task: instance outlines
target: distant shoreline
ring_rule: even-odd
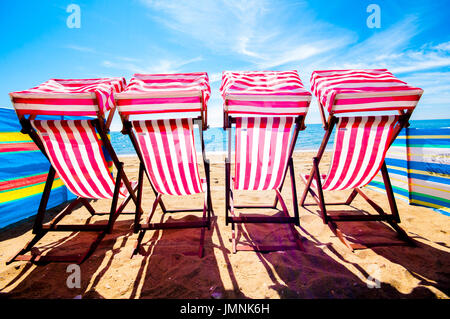
[[[317,149],[303,149],[299,150],[294,150],[294,153],[314,153],[318,151]],[[206,154],[209,155],[225,155],[228,153],[225,151],[206,151]],[[126,154],[117,154],[119,158],[120,157],[128,158],[133,157],[137,157],[137,154],[128,153]],[[332,152],[332,150],[327,148],[325,152]],[[197,150],[197,155],[199,155],[203,152],[198,152]],[[233,150],[232,154],[236,153]]]

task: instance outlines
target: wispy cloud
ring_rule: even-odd
[[[220,72],[215,72],[210,74],[208,74],[210,83],[216,83],[220,81],[221,81],[222,77],[222,73]]]
[[[202,60],[202,56],[186,60],[174,59],[161,59],[149,65],[141,63],[139,64],[134,61],[126,61],[117,60],[113,61],[109,60],[105,60],[101,63],[104,67],[125,70],[131,73],[173,73],[180,72],[181,68],[191,63],[197,62]]]
[[[80,52],[92,53],[96,53],[98,52],[94,49],[90,47],[81,46],[72,44],[67,44],[69,45],[65,45],[64,48],[77,51]]]
[[[192,39],[210,51],[212,55],[218,54],[237,59],[242,67],[248,69],[298,69],[305,84],[309,88],[308,80],[313,70],[322,69],[351,68],[389,68],[394,74],[407,76],[414,72],[424,72],[450,66],[450,42],[426,44],[418,48],[414,38],[423,31],[419,16],[415,14],[408,14],[394,24],[379,30],[373,30],[372,35],[364,37],[351,30],[340,27],[319,19],[308,7],[307,2],[299,1],[288,5],[260,0],[231,1],[219,0],[215,1],[199,0],[195,2],[184,0],[140,0],[151,12],[150,18],[171,30],[175,37]],[[425,85],[427,89],[444,96],[443,92],[450,84],[449,80],[441,77],[439,86]],[[220,82],[221,73],[215,72],[209,76],[214,87]],[[447,103],[440,99],[426,97],[423,101],[429,105],[433,103]],[[422,86],[421,81],[430,81],[436,74],[431,71],[429,76],[419,79],[415,85]],[[319,118],[315,108],[311,108],[309,120],[316,122]],[[210,105],[216,107],[222,101],[211,99]]]
[[[212,1],[200,0],[195,2],[182,0],[170,1],[141,0],[147,7],[160,14],[151,15],[151,18],[183,36],[189,36],[216,53],[236,56],[255,68],[261,69],[282,66],[292,62],[298,62],[347,45],[355,41],[356,37],[353,31],[337,28],[330,32],[328,24],[314,19],[306,10],[302,10],[300,15],[296,13],[295,17],[292,16],[291,9],[283,5],[261,0]],[[287,19],[294,20],[289,26],[284,23]],[[299,1],[296,6],[304,6],[303,2]]]

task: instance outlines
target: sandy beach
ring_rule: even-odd
[[[134,215],[121,215],[116,222],[113,233],[106,236],[92,256],[81,265],[81,288],[68,288],[66,282],[68,275],[67,264],[49,264],[40,267],[20,261],[7,266],[5,262],[32,238],[33,217],[0,231],[0,298],[107,298],[448,298],[450,294],[450,218],[426,208],[411,206],[400,200],[396,200],[402,221],[400,225],[416,243],[416,247],[402,246],[379,247],[352,252],[341,243],[319,216],[318,207],[300,208],[300,227],[295,228],[303,239],[304,251],[292,251],[264,253],[244,252],[231,253],[231,226],[225,226],[224,197],[224,160],[222,155],[211,155],[211,183],[214,214],[211,230],[206,231],[204,258],[197,257],[200,229],[148,231],[143,241],[146,254],[130,258],[137,236],[132,230]],[[52,254],[83,251],[96,235],[84,233],[50,233],[39,242],[38,246],[41,251],[52,249]],[[343,224],[341,229],[347,235],[365,242],[382,239],[396,241],[396,233],[388,226],[378,222],[363,223],[356,222]],[[241,239],[260,243],[289,242],[289,229],[287,225],[249,225],[241,229]],[[273,192],[236,193],[235,201],[243,204],[262,203],[271,204],[275,196]],[[199,196],[162,198],[169,208],[202,207],[203,197]],[[311,167],[313,153],[296,152],[294,158],[296,173],[308,173]],[[122,157],[127,175],[137,181],[138,163],[137,157]],[[91,215],[83,208],[79,208],[63,220],[74,223],[84,222]],[[153,220],[191,220],[196,217],[191,213],[162,216],[160,209]],[[146,180],[142,207],[148,213],[155,198]],[[387,211],[389,207],[385,194],[366,189],[370,197]],[[327,201],[342,201],[348,196],[348,192],[324,192]],[[293,214],[288,174],[283,194],[291,214]],[[361,197],[357,197],[352,206],[373,213],[372,209]],[[92,201],[93,207],[103,212],[109,210],[110,201]],[[367,282],[369,276],[379,281],[379,287],[369,288]],[[91,223],[105,222],[106,215],[89,219]],[[297,176],[297,191],[300,198],[304,188]],[[48,215],[48,220],[58,212],[54,208]],[[135,211],[131,202],[125,211]],[[327,164],[320,167],[323,173],[327,173]],[[271,214],[260,210],[261,214]]]

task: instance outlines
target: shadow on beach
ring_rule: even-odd
[[[3,241],[14,238],[19,237],[31,230],[35,221],[36,215],[28,217],[0,229],[0,242]],[[72,200],[66,202],[47,210],[44,219],[44,223],[50,222],[53,218],[67,206],[72,202]],[[75,204],[74,210],[78,209],[83,206],[81,203]]]
[[[375,283],[364,279],[370,279],[369,274],[364,267],[358,263],[350,261],[329,242],[325,243],[319,241],[301,226],[300,236],[307,234],[309,240],[303,240],[304,251],[293,250],[263,253],[257,252],[258,257],[264,266],[273,283],[271,288],[277,290],[280,298],[436,298],[435,294],[429,289],[423,286],[417,287],[407,294],[402,293],[385,281],[380,283],[380,289],[369,288],[368,283]],[[421,244],[414,248],[397,246],[373,248],[374,251],[395,263],[402,265],[414,276],[422,280],[421,284],[434,286],[448,295],[448,274],[433,271],[417,265],[419,259],[423,263],[431,262],[438,263],[441,267],[430,267],[436,269],[442,269],[449,260],[448,254],[437,250],[429,246]],[[266,226],[248,224],[243,231],[243,237],[252,242],[259,242],[263,236],[267,241],[271,230]],[[288,237],[290,231],[287,225],[277,225],[278,236]],[[430,260],[429,256],[437,254]],[[353,271],[348,270],[351,266]]]
[[[143,242],[141,254],[132,258],[141,260],[139,271],[134,282],[130,298],[181,298],[185,299],[234,298],[246,298],[239,290],[236,279],[228,261],[227,271],[232,283],[233,289],[227,291],[223,285],[214,251],[218,249],[227,261],[230,252],[225,246],[218,226],[216,217],[212,216],[211,230],[205,230],[204,253],[203,259],[197,256],[201,229],[188,229],[147,231]],[[192,215],[176,219],[176,221],[192,221]],[[212,240],[213,232],[219,237],[219,244],[215,244]],[[171,222],[175,221],[175,217],[169,216],[165,222]]]
[[[130,228],[130,222],[126,221],[116,221],[115,228],[112,234],[106,235],[93,253],[85,262],[80,265],[80,287],[68,288],[67,281],[72,272],[68,268],[69,263],[41,263],[37,265],[29,262],[15,262],[7,267],[6,272],[10,272],[20,270],[12,279],[4,285],[0,287],[0,291],[4,297],[11,298],[74,298],[79,295],[88,296],[95,298],[103,298],[98,292],[94,291],[88,292],[91,281],[95,276],[99,268],[104,262],[105,253],[111,250],[113,256],[116,250],[112,248],[116,241],[118,233],[116,228]],[[53,255],[82,254],[88,249],[90,244],[96,239],[98,233],[90,232],[63,232],[56,234],[54,232],[46,235],[35,247],[43,254]],[[85,220],[86,224],[104,224],[107,220],[104,216],[95,221]],[[30,221],[29,229],[31,229],[33,221]]]
[[[225,246],[217,222],[217,218],[213,215],[211,230],[205,230],[204,257],[198,258],[200,228],[169,230],[147,231],[143,243],[144,255],[137,255],[130,259],[137,235],[132,231],[133,221],[131,215],[116,221],[112,234],[106,235],[94,253],[80,266],[81,284],[79,288],[68,288],[66,281],[71,273],[67,271],[68,263],[53,263],[35,266],[31,263],[19,262],[8,266],[6,271],[17,272],[13,278],[0,287],[0,297],[5,298],[129,298],[246,298],[239,289],[228,259],[229,251]],[[47,239],[38,245],[41,252],[51,251],[51,255],[83,252],[96,235],[89,233],[60,233],[57,240],[52,239],[53,234],[48,235]],[[228,262],[228,273],[233,289],[227,291],[223,286],[218,265],[213,251],[217,249]],[[189,215],[180,217],[168,215],[165,221],[190,221],[198,216]],[[213,233],[220,238],[218,244],[212,242]],[[29,221],[28,230],[32,228],[32,221]],[[93,223],[104,223],[100,220]]]

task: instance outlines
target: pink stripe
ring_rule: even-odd
[[[143,110],[127,110],[121,109],[120,113],[126,115],[150,114],[161,113],[165,113],[184,112],[200,112],[201,108],[186,109],[174,108],[169,108],[171,109],[161,110],[153,110],[149,109]]]
[[[338,94],[349,94],[353,93],[357,94],[366,93],[379,93],[395,91],[422,91],[421,89],[409,86],[404,82],[398,79],[391,73],[385,69],[369,70],[346,70],[314,71],[311,77],[311,89],[325,108],[330,112],[339,113],[356,112],[361,111],[365,112],[372,111],[385,111],[392,110],[413,109],[417,103],[412,106],[406,106],[400,102],[409,101],[418,102],[422,93],[403,96],[396,96],[398,95],[366,98],[344,99],[336,98]],[[377,102],[399,102],[396,106],[382,107],[378,106],[370,107],[370,103],[375,103]],[[360,104],[353,108],[345,110],[341,110],[338,106]],[[369,108],[362,107],[361,104],[368,104]],[[373,84],[380,84],[380,86],[373,87]]]
[[[345,164],[341,174],[340,175],[335,187],[333,188],[338,188],[346,177],[347,177],[348,170],[352,161],[354,154],[357,135],[358,130],[357,130],[360,125],[362,118],[360,117],[355,117],[354,121],[351,127],[346,127],[346,130],[350,130],[351,135],[350,133],[349,144],[350,146],[348,152],[345,157],[340,159],[341,161],[345,161]]]
[[[91,99],[85,99],[65,98],[66,99],[55,98],[13,98],[13,102],[16,103],[31,104],[54,105],[96,105],[95,101]]]
[[[180,112],[195,112],[197,113],[201,111],[201,106],[187,109],[182,107],[184,103],[196,103],[200,104],[200,96],[202,96],[204,106],[206,106],[211,93],[208,76],[206,72],[200,72],[196,73],[162,74],[135,74],[126,88],[123,93],[116,96],[119,105],[123,106],[140,105],[148,105],[148,108],[139,110],[128,109],[123,107],[119,110],[121,114],[127,115],[138,114],[169,113]],[[162,110],[158,110],[152,109],[151,105],[160,105],[170,103],[180,105]],[[181,94],[191,95],[196,92],[196,97],[188,96],[168,97],[162,98],[161,95],[169,95],[174,93]],[[132,94],[140,95],[143,98],[126,98]],[[156,84],[168,84],[163,86]]]
[[[235,138],[235,173],[234,188],[237,189],[239,188],[239,184],[238,181],[241,167],[241,163],[242,159],[240,154],[242,139],[242,118],[238,118],[236,119]]]
[[[37,120],[32,122],[37,131],[45,135],[40,135],[40,138],[46,147],[47,154],[49,157],[53,166],[64,183],[69,189],[73,193],[78,196],[82,196],[75,189],[74,185],[72,183],[69,179],[67,174],[62,168],[62,167],[57,159],[55,152],[52,145],[51,146],[50,137],[45,134],[49,134],[46,129],[42,126],[41,121]]]
[[[181,152],[180,138],[184,140],[186,146],[185,150],[187,155],[188,162],[187,164],[194,193],[199,193],[203,192],[195,156],[197,155],[190,143],[193,142],[193,136],[187,119],[181,119],[182,130],[178,134],[178,127],[175,119],[171,120],[151,120],[143,122],[150,137],[151,145],[146,145],[143,133],[146,133],[137,125],[138,121],[132,122],[138,137],[139,146],[144,157],[145,164],[152,184],[159,193],[172,195],[193,194],[189,189],[188,184],[188,175],[185,169]],[[174,138],[173,145],[175,152],[175,158],[171,157],[169,146],[170,141],[167,136],[168,132],[164,123],[169,123],[169,128],[173,134]],[[172,161],[176,161],[180,174],[180,179],[177,179],[173,170]],[[165,162],[167,163],[169,177],[164,173],[162,163],[164,154],[167,158]],[[157,133],[160,135],[163,145],[162,149],[157,148],[156,137]],[[152,165],[150,160],[149,151],[154,153],[156,165]],[[170,178],[173,184],[175,193],[170,190],[167,180]],[[153,129],[152,122],[159,126],[160,134]],[[159,185],[155,175],[158,174],[161,178],[163,185]]]
[[[222,75],[222,83],[220,89],[221,94],[226,101],[229,108],[224,111],[230,114],[247,114],[274,115],[278,114],[301,115],[306,114],[311,99],[311,95],[304,87],[296,70],[287,72],[273,71],[266,71],[254,72],[250,71],[244,72],[233,72],[225,71]],[[304,101],[293,101],[283,100],[281,96],[290,96],[301,97]],[[239,110],[239,106],[254,107],[255,111]],[[234,98],[236,95],[249,97],[244,101]],[[288,111],[289,108],[303,108],[304,106],[305,110]],[[279,97],[280,101],[269,101],[271,97]],[[263,112],[263,110],[274,108],[269,112]]]
[[[236,100],[230,99],[228,100],[228,104],[229,106],[240,105],[247,106],[256,107],[260,108],[264,106],[265,103],[270,104],[269,107],[272,108],[297,108],[304,107],[308,105],[308,102],[304,101],[270,101],[258,100],[252,101]]]
[[[106,78],[102,79],[71,79],[67,80],[57,79],[52,79],[34,88],[23,91],[10,93],[15,103],[21,103],[20,100],[27,104],[33,103],[36,104],[61,106],[66,105],[98,105],[101,112],[106,112],[114,106],[113,93],[123,89],[125,82],[125,78]],[[91,111],[76,113],[64,110],[64,108],[58,111],[58,107],[54,110],[48,111],[40,111],[32,110],[28,111],[22,110],[20,114],[44,114],[85,115],[96,115],[95,110]],[[97,98],[94,99],[78,99],[79,94],[83,94],[93,92]],[[52,99],[52,94],[70,94],[72,97],[61,99]],[[33,98],[34,94],[44,94],[49,96],[41,99]],[[30,94],[30,98],[15,98],[17,94],[24,95]]]
[[[162,165],[162,160],[161,156],[162,156],[161,151],[157,145],[158,145],[156,139],[156,134],[157,134],[152,124],[152,121],[146,121],[145,124],[148,130],[151,143],[152,150],[149,150],[150,152],[153,151],[155,158],[156,164],[156,168],[157,173],[161,178],[163,185],[163,189],[166,189],[168,194],[170,194],[170,190],[169,186],[167,182],[167,177],[164,172]],[[156,122],[156,125],[158,125],[158,122]],[[162,189],[161,187],[158,188]],[[157,182],[156,179],[155,182]]]
[[[341,187],[348,188],[355,180],[360,171],[363,169],[363,161],[366,156],[366,154],[370,153],[371,149],[369,151],[368,147],[368,143],[370,135],[370,129],[373,125],[375,118],[376,117],[369,117],[364,127],[364,132],[362,137],[361,142],[362,147],[357,155],[358,159],[356,167],[354,168],[352,172],[350,172],[351,176],[351,177],[345,185],[341,185]]]
[[[173,139],[174,147],[176,155],[176,161],[178,168],[179,174],[180,172],[181,183],[179,186],[180,189],[183,189],[184,192],[188,194],[190,193],[189,188],[187,182],[188,177],[187,177],[184,169],[183,160],[180,147],[180,137],[184,139],[185,131],[183,127],[182,130],[181,137],[180,135],[177,124],[175,120],[171,120],[170,122],[170,126],[173,133]]]
[[[258,129],[259,128],[254,128],[255,124],[255,118],[248,118],[247,131],[247,149],[246,156],[244,164],[245,164],[245,170],[244,189],[249,189],[250,177],[251,172],[252,164],[257,164],[252,162],[252,158],[253,148],[257,148],[258,144],[254,146],[253,143],[253,139],[254,131]],[[242,178],[242,176],[239,177]]]
[[[99,190],[95,184],[91,180],[89,173],[85,167],[80,149],[80,146],[75,139],[74,132],[70,129],[66,123],[61,123],[61,128],[66,134],[70,144],[70,147],[67,147],[73,152],[75,159],[75,163],[66,161],[66,165],[73,167],[75,165],[77,165],[87,182],[94,192],[94,193],[90,192],[84,185],[86,185],[81,181],[81,177],[76,173],[75,169],[74,167],[74,172],[73,176],[77,177],[78,184],[83,184],[83,186],[79,185],[79,187],[83,189],[83,191],[91,197],[93,198],[97,198],[101,197]],[[91,161],[90,157],[88,161]],[[61,134],[61,131],[58,132]]]
[[[63,141],[60,131],[57,129],[54,121],[47,121],[47,123],[50,129],[53,133],[58,144],[62,156],[64,161],[65,161],[67,168],[65,171],[66,174],[70,175],[82,192],[88,195],[90,194],[85,187],[83,182],[81,181],[76,172],[70,158],[69,159],[68,153],[69,149],[68,149]],[[54,160],[56,161],[58,160],[55,156]]]
[[[293,118],[287,118],[285,126],[282,135],[282,146],[280,153],[279,163],[275,163],[277,140],[277,136],[280,125],[280,118],[276,116],[273,120],[273,124],[269,131],[268,126],[267,128],[268,118],[260,118],[260,126],[256,126],[256,118],[248,118],[247,135],[246,139],[247,143],[245,158],[241,158],[240,150],[243,139],[243,125],[241,117],[236,119],[236,141],[235,164],[235,189],[252,190],[257,190],[261,184],[265,191],[269,188],[272,176],[276,176],[272,189],[279,188],[284,176],[288,157],[289,139],[291,132],[293,122]],[[266,175],[262,175],[262,170],[263,158],[268,155],[268,162]],[[265,149],[266,133],[268,129],[269,133],[270,149]],[[250,187],[252,169],[255,170],[255,179],[254,186]],[[257,144],[253,145],[253,140],[254,136],[258,131],[258,137]],[[243,188],[239,187],[241,178],[244,178]],[[253,159],[252,154],[254,150],[257,154],[257,158]],[[277,169],[275,169],[276,164],[279,164]]]
[[[126,99],[122,99],[118,100],[118,105],[124,106],[129,105],[140,105],[154,104],[177,103],[181,103],[179,104],[188,103],[199,103],[201,98],[197,97],[173,97],[171,98],[140,98]]]
[[[187,154],[189,161],[189,165],[188,165],[190,172],[191,177],[193,181],[194,191],[197,193],[203,192],[201,185],[200,178],[198,170],[194,140],[194,138],[187,119],[182,119],[184,131],[185,132],[190,134],[184,134],[185,138],[186,148]]]
[[[377,127],[376,138],[373,147],[368,150],[370,153],[370,160],[364,171],[364,173],[362,177],[357,183],[358,186],[364,186],[360,184],[368,177],[370,172],[376,163],[376,158],[379,152],[384,152],[385,148],[387,150],[387,144],[382,145],[380,142],[382,135],[388,119],[388,117],[383,116],[380,122]],[[377,170],[376,168],[374,175],[371,177],[372,179],[382,166],[383,160],[379,164]],[[387,141],[389,142],[389,136]],[[382,158],[384,159],[384,153]]]
[[[276,172],[277,176],[277,177],[276,181],[274,185],[274,189],[279,188],[283,178],[285,171],[286,164],[288,159],[288,151],[289,143],[288,145],[289,139],[290,130],[293,122],[293,118],[289,117],[290,118],[286,118],[286,123],[283,132],[282,148],[281,152],[280,165],[278,171]]]
[[[398,102],[409,101],[418,101],[421,97],[417,95],[412,95],[410,96],[401,96],[379,97],[362,98],[344,99],[340,99],[336,100],[335,105],[339,105],[343,104],[347,105],[354,104],[371,103],[380,102],[400,101]]]
[[[243,111],[233,110],[229,110],[228,113],[231,114],[243,115],[247,114],[256,115],[274,115],[274,116],[282,114],[283,115],[289,115],[296,116],[304,114],[306,114],[306,112],[302,113],[294,112],[283,112],[281,113],[280,111],[276,112],[259,112]]]
[[[96,116],[98,112],[92,111],[79,111],[61,110],[57,109],[53,110],[38,110],[20,109],[16,109],[17,113],[20,115],[28,115],[26,114],[35,115],[62,115],[83,116]]]
[[[258,145],[257,159],[257,163],[253,163],[251,164],[256,165],[256,167],[254,189],[258,188],[262,179],[265,180],[267,177],[267,173],[266,176],[262,176],[261,172],[262,168],[264,155],[266,152],[270,152],[270,148],[269,150],[265,150],[265,132],[267,127],[267,123],[268,119],[266,118],[262,118],[261,117],[260,122]]]
[[[333,157],[330,169],[329,168],[329,173],[325,182],[323,186],[324,189],[328,189],[328,186],[334,178],[336,174],[337,168],[338,167],[341,160],[341,156],[342,152],[344,136],[345,132],[340,128],[345,128],[347,125],[349,118],[342,118],[337,128],[336,127],[337,130],[335,142],[335,147],[333,153]]]
[[[407,110],[416,108],[414,107],[416,106],[411,106],[407,107],[403,106],[402,107],[396,106],[392,106],[394,107],[381,107],[367,108],[361,109],[358,111],[366,111],[364,112],[373,111],[371,112],[378,111],[393,111],[401,109],[405,109]],[[356,112],[359,109],[349,109],[347,110],[337,109],[333,112],[337,114],[344,113]]]
[[[380,121],[376,127],[375,140],[369,145],[370,132],[374,126],[375,116],[367,117],[361,142],[361,149],[355,155],[356,139],[358,129],[362,124],[363,117],[356,117],[352,127],[348,127],[348,118],[342,118],[337,127],[338,131],[336,136],[335,147],[333,158],[325,184],[323,186],[324,190],[342,190],[352,188],[361,187],[370,182],[380,169],[386,154],[392,134],[392,130],[399,117],[395,116],[392,123],[388,127],[389,116],[382,116]],[[350,139],[348,143],[348,153],[343,155],[342,151],[344,139],[344,130],[350,130]],[[344,162],[343,169],[339,174],[337,182],[331,188],[330,186],[337,174],[339,165],[342,161]],[[356,165],[351,172],[349,171],[351,163],[354,158],[357,159]],[[386,129],[388,134],[386,141],[382,143],[381,139]],[[351,176],[345,184],[343,183],[349,173]],[[380,154],[381,154],[380,160],[376,161]],[[357,179],[360,173],[361,177]]]
[[[100,172],[102,167],[100,165],[93,156],[94,152],[97,151],[101,155],[103,167],[106,172],[109,172],[108,165],[104,156],[103,152],[101,148],[100,142],[97,138],[96,131],[88,121],[90,131],[86,131],[82,125],[81,121],[75,120],[75,126],[79,132],[84,144],[87,153],[89,157],[89,163],[94,171],[101,184],[101,185],[96,185],[92,180],[91,187],[93,183],[100,192],[100,186],[105,194],[106,193],[111,199],[113,196],[113,189],[111,189],[110,183],[115,184],[115,182],[110,173],[106,176]],[[97,142],[96,145],[92,145],[87,135],[93,136]],[[97,150],[94,150],[94,147],[97,147]]]
[[[268,165],[267,171],[267,175],[265,178],[264,186],[263,189],[267,189],[270,185],[271,177],[274,171],[275,159],[275,155],[274,153],[276,149],[277,141],[277,134],[274,133],[278,131],[280,124],[280,119],[282,118],[276,117],[273,120],[272,131],[270,137],[270,151]]]
[[[157,181],[155,174],[157,174],[157,168],[153,167],[151,163],[150,157],[149,153],[153,151],[152,145],[147,145],[141,126],[139,121],[132,123],[137,135],[137,139],[141,150],[141,154],[143,155],[147,172],[149,175],[150,180],[153,185],[158,193],[165,193]],[[144,123],[148,132],[150,131],[149,123]]]
[[[172,162],[173,161],[178,159],[176,158],[172,158],[171,155],[168,137],[168,133],[164,124],[165,120],[158,120],[157,123],[159,129],[163,147],[163,150],[159,150],[159,152],[163,151],[165,153],[160,155],[162,159],[164,155],[165,157],[166,164],[168,168],[169,174],[170,175],[165,178],[170,178],[174,187],[175,194],[177,195],[181,195],[182,193],[179,188],[178,186],[178,182],[173,169]],[[171,122],[173,121],[169,121],[169,125],[171,126]]]

